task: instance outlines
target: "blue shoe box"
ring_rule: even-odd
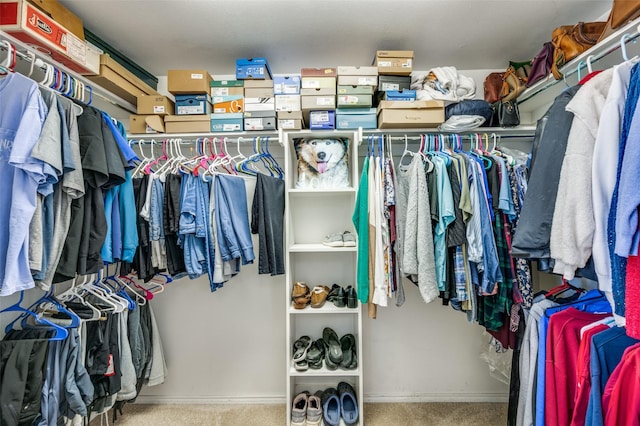
[[[377,129],[377,112],[375,108],[360,108],[358,109],[336,109],[336,128],[339,130],[344,130],[357,129],[361,127],[364,129]]]
[[[271,79],[271,71],[266,58],[258,57],[260,58],[241,58],[236,60],[236,79],[240,80],[251,79]]]
[[[211,132],[236,132],[243,131],[243,120],[244,118],[243,113],[239,112],[240,113],[229,113],[211,114]]]
[[[335,122],[336,116],[334,110],[324,110],[322,111],[310,111],[309,120],[309,128],[313,130],[335,130]]]
[[[405,90],[391,90],[385,92],[385,100],[394,101],[416,101],[416,90],[403,89]]]
[[[211,112],[210,96],[206,94],[183,94],[181,95],[175,95],[175,109],[176,115],[195,115],[210,114]]]
[[[301,81],[300,76],[296,75],[289,76],[273,76],[274,84],[274,94],[279,95],[295,95],[300,94]]]

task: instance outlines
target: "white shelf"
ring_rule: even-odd
[[[289,372],[290,376],[305,377],[343,377],[358,376],[361,374],[360,367],[352,370],[348,370],[340,368],[340,367],[335,370],[329,370],[326,366],[323,360],[323,366],[319,369],[312,369],[310,368],[305,371],[297,371],[291,362],[290,370]]]
[[[327,252],[357,252],[357,247],[329,247],[324,245],[320,243],[316,243],[306,244],[294,243],[289,248],[289,252],[295,253],[308,252],[320,252],[318,253]]]
[[[354,194],[358,191],[354,188],[341,188],[339,189],[318,189],[314,190],[298,189],[289,189],[288,191],[290,195],[295,196],[325,196],[334,194],[338,195],[341,194]]]
[[[289,307],[289,313],[292,314],[308,315],[319,314],[358,314],[360,305],[359,301],[357,308],[337,307],[332,303],[327,301],[322,308],[312,308],[310,305],[303,309],[295,309],[292,302]]]

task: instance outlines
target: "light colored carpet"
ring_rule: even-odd
[[[285,425],[285,405],[160,405],[130,404],[125,407],[123,416],[118,416],[117,426],[280,426]],[[505,425],[507,421],[507,404],[503,403],[365,403],[365,426],[490,426]],[[91,425],[100,425],[100,419],[94,419]]]

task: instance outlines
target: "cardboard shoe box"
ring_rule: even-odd
[[[337,95],[337,108],[371,108],[373,100],[373,95]]]
[[[211,106],[209,94],[184,94],[175,96],[176,101],[175,102],[176,115],[194,115],[211,114]]]
[[[302,110],[335,109],[335,96],[331,95],[326,96],[301,96],[301,106]]]
[[[333,87],[323,88],[305,88],[301,89],[301,95],[304,96],[335,96],[336,94],[336,88],[334,85]]]
[[[165,130],[163,118],[159,115],[130,115],[129,122],[129,126],[128,133],[131,134],[160,133],[164,133]]]
[[[244,84],[243,80],[212,80],[210,84],[211,88],[211,97],[222,96],[244,96]]]
[[[396,76],[380,75],[378,78],[378,91],[405,90],[409,90],[411,85],[411,76]]]
[[[279,95],[293,95],[300,94],[301,83],[300,76],[294,75],[290,76],[274,76],[273,80],[274,82],[274,94]]]
[[[366,85],[377,86],[378,68],[374,66],[342,66],[337,69],[338,78],[337,85]]]
[[[275,111],[301,111],[301,95],[275,95]]]
[[[244,112],[244,131],[253,131],[276,130],[276,117],[275,112],[267,111],[260,111],[256,112]]]
[[[245,95],[244,93],[245,98],[271,98],[274,96],[274,92],[273,88],[268,87],[270,88],[245,88]]]
[[[37,7],[24,0],[1,0],[0,5],[0,29],[19,40],[34,46],[40,51],[48,54],[56,61],[66,66],[73,71],[83,74],[95,75],[99,70],[87,67],[87,49],[86,42]]]
[[[202,115],[183,115],[165,116],[165,129],[166,133],[206,133],[210,132],[210,115],[206,114]]]
[[[240,80],[251,79],[271,79],[271,71],[268,62],[265,58],[241,58],[236,60],[236,79]]]
[[[285,130],[300,130],[304,128],[303,116],[301,111],[277,111],[277,128]]]
[[[413,69],[413,65],[414,51],[384,50],[379,50],[376,52],[375,63],[378,69],[378,74],[400,75],[409,76]]]
[[[399,101],[381,101],[378,107],[378,128],[382,129],[387,128],[418,128],[435,127],[445,121],[444,101],[417,101],[413,102]]]
[[[168,70],[168,80],[167,84],[169,92],[175,95],[178,94],[210,94],[210,89],[211,75],[205,70]]]
[[[366,108],[362,109],[336,109],[336,129],[341,130],[349,130],[361,128],[366,129],[377,129],[377,116],[375,108]]]
[[[174,115],[174,102],[166,96],[141,95],[137,97],[137,113],[143,115]]]
[[[331,110],[325,111],[311,111],[309,118],[309,128],[313,130],[331,130],[335,129],[335,111]]]
[[[213,98],[213,114],[228,113],[236,113],[244,111],[244,98],[240,96],[234,95],[236,96],[217,96]]]
[[[245,112],[268,111],[275,111],[275,99],[272,95],[272,97],[258,98],[249,98],[245,97],[245,105],[244,103]]]
[[[392,101],[416,101],[416,91],[408,89],[398,90],[398,91],[394,90],[386,91],[385,94],[385,100]]]
[[[210,117],[210,132],[236,132],[243,131],[243,113],[229,113],[225,114],[212,114]]]
[[[137,97],[144,94],[156,96],[160,96],[158,92],[109,56],[107,53],[100,55],[100,66],[99,75],[95,76],[88,76],[88,78],[112,93],[133,104],[137,104]]]
[[[371,85],[350,85],[344,86],[338,85],[337,92],[338,95],[373,95],[375,87]]]
[[[301,68],[301,77],[337,77],[337,72],[336,68]]]
[[[335,94],[336,81],[336,77],[302,77],[301,82],[301,87],[304,91],[304,89],[333,89]]]

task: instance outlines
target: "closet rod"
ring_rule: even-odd
[[[21,50],[27,51],[35,55],[37,65],[37,60],[48,63],[53,66],[73,77],[73,79],[77,80],[92,88],[93,96],[97,96],[104,101],[124,109],[132,113],[136,113],[136,106],[96,84],[85,77],[78,74],[56,61],[48,57],[45,59],[41,58],[47,55],[27,45],[3,31],[0,29],[0,40],[5,40],[12,44],[16,52],[16,56],[27,62],[31,62],[31,57]],[[40,65],[39,68],[42,72],[46,69],[44,65]],[[6,50],[3,46],[2,50]]]
[[[202,139],[207,138],[213,141],[217,141],[224,140],[226,137],[228,143],[246,143],[250,142],[253,143],[255,138],[260,138],[261,142],[279,142],[279,136],[273,136],[238,137],[218,136],[205,136],[185,138],[183,137],[168,137],[164,134],[162,137],[158,138],[151,134],[146,137],[135,137],[129,136],[128,140],[131,145],[136,144],[148,145],[153,144],[159,145],[164,142],[179,143],[182,145],[188,145],[202,142]]]
[[[531,138],[535,135],[525,135],[527,136],[519,135],[496,135],[498,140],[511,138],[516,139],[520,139]],[[388,140],[395,141],[404,141],[406,136],[392,136],[386,135]],[[407,135],[405,139],[412,141],[420,141],[421,139],[420,135]],[[474,138],[468,134],[461,134],[460,136],[462,140],[471,140]],[[442,133],[423,133],[429,135],[439,135]],[[490,134],[488,138],[492,139],[494,134]],[[447,134],[442,134],[448,138],[448,135],[451,135],[451,133]]]

